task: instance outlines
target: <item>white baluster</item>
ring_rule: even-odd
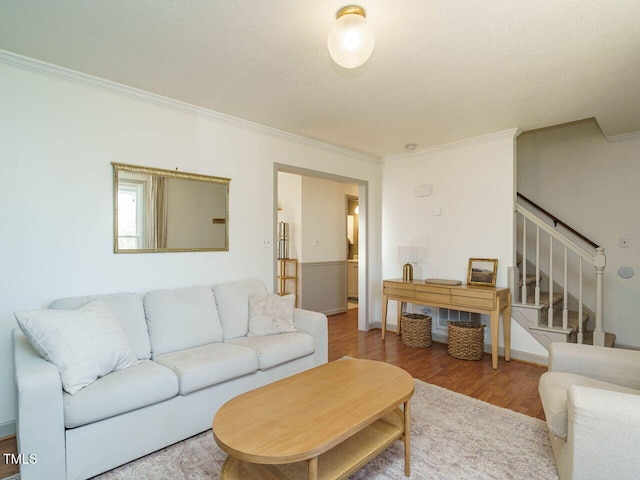
[[[567,264],[567,247],[565,244],[564,249],[564,275],[563,282],[564,280],[563,300],[562,323],[563,329],[567,330],[568,326],[568,287]]]
[[[536,262],[535,277],[535,305],[538,306],[540,305],[540,273],[539,269],[540,263],[540,250],[539,246],[540,242],[540,227],[536,225],[536,259],[535,264]]]
[[[553,302],[553,237],[550,236],[549,249],[549,295],[548,304],[549,302],[548,311],[548,327],[551,328],[553,327],[553,315],[554,311]]]
[[[522,282],[521,295],[522,303],[524,304],[528,303],[527,291],[526,274],[527,264],[526,251],[526,237],[527,239],[526,228],[527,220],[523,216],[523,229],[522,252]]]
[[[578,310],[578,328],[577,343],[582,344],[583,342],[583,285],[582,287],[583,278],[582,277],[583,261],[582,257],[579,257],[579,294],[578,303],[579,301]]]

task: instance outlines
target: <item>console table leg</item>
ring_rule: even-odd
[[[308,460],[308,479],[311,480],[317,480],[318,472],[318,457],[315,457]]]
[[[510,361],[510,349],[511,327],[511,295],[510,291],[507,295],[507,302],[505,308],[503,312],[503,325],[504,343],[505,361]]]
[[[388,301],[387,297],[383,293],[382,300],[382,325],[381,323],[382,331],[382,340],[386,339],[385,338],[386,323],[387,317]]]
[[[492,311],[490,315],[491,331],[491,339],[492,361],[492,365],[493,369],[498,369],[498,360],[499,338],[500,305],[500,301],[499,298],[496,298],[496,309]]]
[[[404,403],[404,444],[405,476],[410,477],[410,448],[411,426],[411,416],[410,399]]]

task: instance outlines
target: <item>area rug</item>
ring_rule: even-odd
[[[432,385],[416,380],[415,394],[412,400],[411,479],[536,479],[545,480],[558,478],[547,433],[547,426],[543,421]],[[147,479],[187,479],[192,480],[217,479],[226,455],[215,443],[211,431],[200,434],[94,478],[102,480]],[[350,478],[354,480],[369,480],[404,479],[403,443],[397,442]]]

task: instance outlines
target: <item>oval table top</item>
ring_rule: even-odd
[[[220,407],[213,420],[213,432],[215,440],[222,449],[234,457],[248,462],[267,464],[290,463],[313,458],[327,451],[410,399],[414,391],[414,380],[406,371],[390,364],[372,360],[343,359],[325,364],[251,391],[234,398]]]

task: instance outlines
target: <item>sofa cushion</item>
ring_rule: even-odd
[[[305,333],[286,333],[259,337],[242,337],[229,340],[226,342],[250,348],[256,351],[258,355],[260,371],[315,353],[315,345],[313,337]]]
[[[256,279],[249,279],[251,280],[216,285],[213,288],[225,339],[229,339],[246,336],[248,332],[249,312],[249,294],[265,295],[268,293],[263,281]]]
[[[178,380],[175,374],[169,369],[149,360],[144,360],[137,365],[124,370],[116,371],[103,377],[74,395],[64,394],[64,411],[65,425],[68,429],[84,425],[131,411],[175,397],[178,393]]]
[[[221,327],[214,297],[210,288],[205,286],[187,288],[151,291],[146,294],[143,301],[148,327],[153,358],[166,353],[182,350],[214,342],[220,342],[223,338]]]
[[[86,296],[81,296],[58,299],[53,301],[48,308],[70,310],[77,309],[98,298],[102,299],[109,307],[121,325],[130,342],[136,356],[140,360],[150,358],[150,347],[149,338],[142,300],[141,296],[135,293],[117,293],[113,294]]]
[[[60,310],[48,309],[16,312],[16,318],[20,327],[39,354],[58,368],[64,390],[72,395],[101,377],[113,371],[131,367],[139,362],[134,353],[128,339],[116,317],[102,299],[97,299],[80,308],[73,310]]]
[[[177,376],[179,380],[179,391],[182,395],[235,378],[258,371],[258,357],[255,351],[241,346],[221,343],[210,344],[170,353],[156,357],[155,361],[171,369]]]
[[[295,295],[289,295],[281,296],[277,294],[260,295],[254,294],[249,294],[249,317],[248,336],[260,336],[284,333],[296,332],[296,328],[293,320],[294,315]]]
[[[540,379],[539,386],[539,391],[543,406],[544,411],[548,426],[552,433],[557,436],[566,440],[568,433],[568,420],[567,407],[568,389],[573,385],[640,395],[640,390],[638,390],[570,373],[555,371],[551,371],[543,374]]]

